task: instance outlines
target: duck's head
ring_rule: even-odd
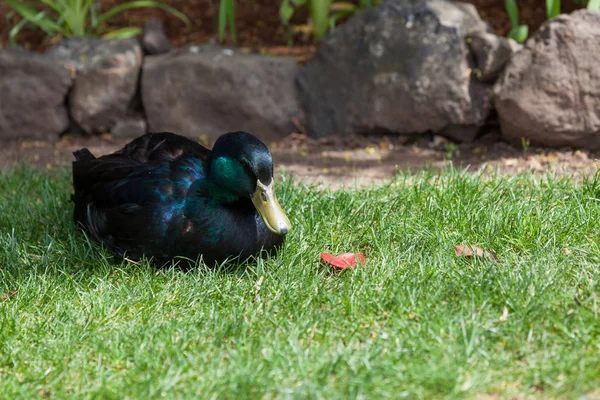
[[[281,208],[275,195],[274,189],[273,166],[272,157],[270,152],[264,143],[250,133],[239,131],[224,134],[218,138],[212,150],[207,178],[214,187],[228,199],[245,198],[250,198],[268,229],[275,234],[284,235],[288,232],[291,226],[289,220]]]

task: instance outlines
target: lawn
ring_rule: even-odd
[[[212,270],[202,267],[186,272],[176,268],[158,269],[146,264],[124,263],[84,237],[72,224],[68,171],[49,173],[20,168],[0,172],[0,329],[0,397],[5,398],[230,398],[473,398],[484,394],[576,397],[588,393],[599,395],[600,373],[600,176],[586,181],[526,174],[512,177],[482,176],[455,171],[399,175],[384,187],[332,192],[290,182],[279,185],[280,201],[295,226],[279,256],[232,268]],[[336,273],[319,263],[319,251],[363,251],[367,259],[365,267]],[[457,258],[453,246],[465,242],[496,253],[494,257]]]

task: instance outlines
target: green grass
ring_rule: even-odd
[[[54,398],[343,398],[471,398],[480,393],[575,397],[592,391],[600,385],[600,200],[600,177],[579,183],[549,176],[482,177],[456,172],[399,176],[387,186],[370,190],[328,192],[290,183],[280,184],[280,200],[295,227],[280,255],[229,271],[200,268],[189,272],[121,262],[77,232],[71,222],[69,173],[48,174],[24,168],[0,173],[0,293],[18,292],[0,301],[0,397],[13,399],[43,396]],[[367,255],[366,267],[334,274],[318,262],[320,250],[336,252],[359,250]],[[465,242],[496,252],[499,260],[456,258],[453,245]]]

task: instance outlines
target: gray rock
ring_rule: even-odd
[[[67,69],[57,63],[47,59],[40,55],[25,50],[24,49],[0,49],[0,139],[29,139],[58,140],[60,134],[66,130],[69,125],[69,121],[66,103],[66,96],[72,82],[71,74]]]
[[[466,41],[466,34],[476,31],[486,31],[490,28],[478,16],[473,6],[449,1],[417,0],[388,0],[378,7],[366,9],[332,32],[322,40],[315,58],[297,76],[306,113],[309,136],[320,137],[335,134],[349,135],[367,132],[383,131],[407,134],[427,132],[439,133],[460,140],[472,140],[489,113],[490,107],[488,100],[490,87],[471,76],[471,56]]]
[[[265,140],[273,140],[293,132],[292,117],[303,118],[293,80],[298,69],[294,60],[284,57],[264,56],[253,54],[245,54],[213,46],[194,46],[164,55],[146,57],[142,77],[142,99],[150,131],[168,131],[191,136],[205,135],[211,140],[228,131],[246,130]]]
[[[510,140],[519,141],[525,137],[533,143],[548,146],[565,146],[582,147],[595,150],[600,148],[600,12],[596,11],[581,10],[568,15],[562,15],[545,23],[526,43],[523,49],[512,58],[494,89],[494,101],[498,114],[503,136]]]
[[[476,66],[477,76],[481,81],[490,82],[495,82],[513,55],[524,46],[511,39],[494,35],[490,33],[481,31],[477,31],[470,34],[467,41],[472,52],[476,59]]]
[[[162,21],[157,19],[150,19],[144,26],[143,32],[141,40],[142,46],[146,54],[151,55],[155,55],[165,53],[171,50],[172,46],[167,37],[164,31]]]
[[[130,117],[126,117],[116,122],[116,124],[112,127],[110,132],[114,137],[119,138],[136,138],[143,135],[147,132],[147,124],[144,118],[131,116]]]
[[[126,114],[128,107],[136,92],[142,60],[141,48],[135,39],[117,40],[104,40],[96,38],[80,38],[66,40],[53,47],[47,52],[46,56],[62,63],[76,73],[74,86],[69,96],[69,107],[72,118],[88,133],[101,133],[108,132],[113,125]]]

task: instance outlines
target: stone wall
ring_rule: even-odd
[[[458,2],[390,0],[378,7],[362,11],[326,36],[320,43],[316,57],[303,67],[287,57],[250,54],[213,45],[191,46],[174,50],[162,32],[160,23],[150,22],[140,39],[112,40],[81,38],[63,41],[42,55],[19,49],[0,49],[0,139],[57,139],[66,131],[81,131],[93,134],[110,132],[117,136],[138,136],[148,131],[169,131],[213,140],[225,131],[247,130],[270,142],[295,131],[293,120],[305,121],[310,137],[378,133],[405,135],[433,133],[459,141],[472,141],[496,110],[505,139],[520,142],[522,137],[540,145],[600,148],[600,12],[583,10],[548,21],[522,46],[506,38],[495,36],[472,6]]]

